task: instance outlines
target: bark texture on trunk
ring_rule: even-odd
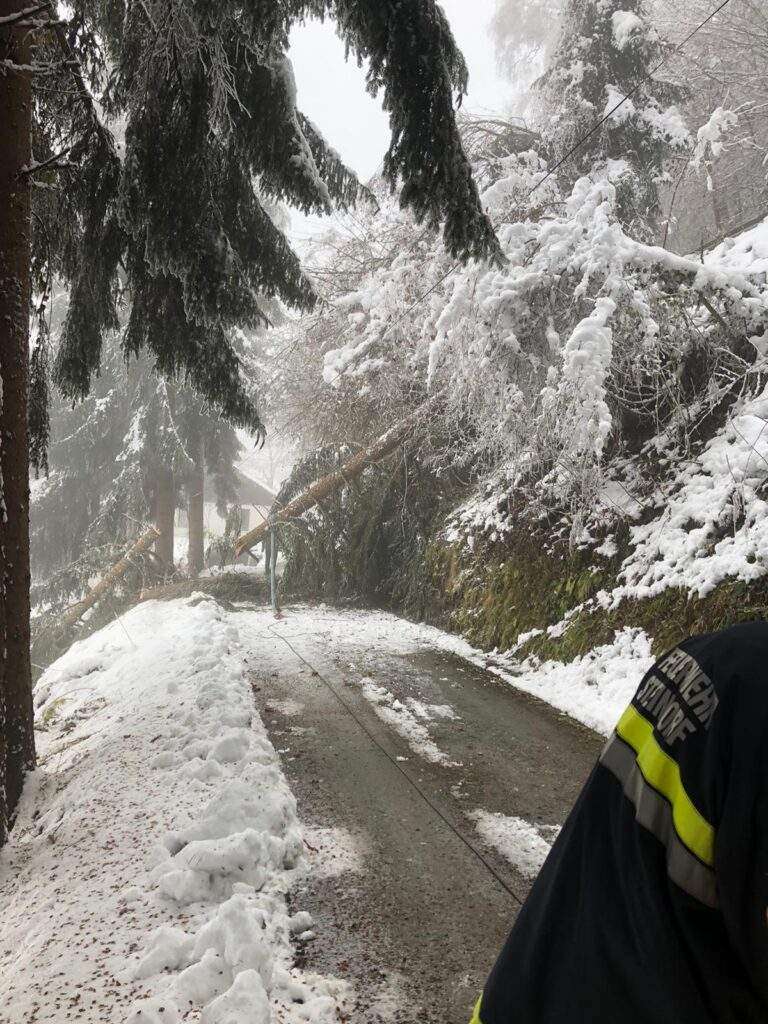
[[[204,567],[204,466],[202,449],[195,460],[195,467],[189,481],[188,516],[188,563],[190,576],[198,576]]]
[[[0,461],[2,500],[0,504],[0,624],[4,653],[0,652],[0,714],[2,718],[0,757],[0,844],[4,840],[8,824],[12,822],[26,775],[35,765],[30,655],[29,554],[29,488],[27,412],[28,390],[30,275],[30,184],[23,171],[31,160],[31,82],[29,73],[6,68],[0,75]],[[26,28],[0,27],[0,58],[21,66],[30,64],[29,32]],[[0,18],[25,10],[25,0],[0,0]]]
[[[269,517],[267,521],[237,539],[235,552],[237,558],[244,551],[251,549],[264,538],[273,525],[299,517],[349,482],[362,474],[367,467],[375,464],[390,454],[409,437],[419,422],[434,406],[442,396],[437,393],[414,412],[384,434],[373,444],[350,459],[337,471],[327,475],[314,483],[304,492]]]
[[[106,593],[112,589],[128,570],[132,563],[132,558],[144,553],[155,543],[158,537],[158,532],[155,527],[150,527],[131,547],[126,553],[102,578],[95,586],[88,591],[83,599],[69,609],[62,617],[59,623],[59,627],[67,627],[72,625]]]
[[[172,572],[174,564],[174,516],[175,508],[173,475],[171,471],[163,469],[158,474],[156,479],[155,502],[155,525],[159,534],[155,546],[155,552],[163,564],[167,573]]]

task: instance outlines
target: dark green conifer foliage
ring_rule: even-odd
[[[51,473],[34,484],[31,512],[34,602],[57,608],[80,596],[89,578],[100,573],[119,558],[132,539],[150,523],[151,489],[159,470],[174,472],[178,503],[186,505],[186,486],[194,471],[193,454],[203,451],[212,493],[222,513],[237,498],[234,465],[242,447],[233,428],[190,390],[158,378],[150,359],[143,354],[126,367],[117,332],[105,337],[101,370],[88,395],[75,405],[58,395],[52,406],[53,435],[49,455]]]
[[[149,351],[160,373],[182,377],[233,423],[257,432],[263,428],[253,397],[244,386],[232,333],[267,323],[266,304],[276,298],[299,310],[310,309],[316,298],[296,256],[266,206],[279,201],[313,214],[349,207],[367,193],[296,105],[296,88],[287,52],[290,27],[308,17],[333,18],[350,51],[369,64],[368,87],[381,92],[391,121],[392,141],[384,163],[384,176],[420,220],[444,224],[446,244],[455,256],[500,259],[498,242],[482,208],[455,122],[454,105],[467,87],[467,70],[440,7],[432,0],[224,0],[215,3],[155,0],[129,4],[116,0],[75,0],[66,42],[85,70],[87,90],[71,84],[53,104],[40,92],[38,160],[66,146],[72,169],[59,172],[67,187],[40,198],[37,256],[41,269],[47,258],[70,288],[70,302],[55,367],[58,382],[70,398],[82,399],[99,369],[103,334],[118,329],[120,305],[131,307],[122,335],[125,355]],[[124,145],[117,146],[98,118],[102,110]]]
[[[461,97],[467,89],[468,73],[464,59],[456,47],[446,17],[434,0],[419,3],[414,0],[337,0],[331,6],[347,44],[361,59],[369,60],[368,86],[373,95],[384,89],[383,105],[390,115],[392,142],[384,161],[384,176],[393,188],[402,181],[401,204],[412,209],[418,221],[423,219],[435,226],[443,219],[446,246],[453,256],[504,260],[494,232],[480,205],[477,190],[454,117],[453,93]]]

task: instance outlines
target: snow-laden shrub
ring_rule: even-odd
[[[472,478],[487,470],[502,470],[506,488],[525,488],[528,504],[547,512],[564,511],[573,523],[588,512],[601,485],[607,459],[636,452],[663,429],[684,452],[699,441],[704,425],[758,379],[764,367],[764,333],[768,317],[768,293],[761,267],[719,249],[705,259],[682,257],[630,237],[618,216],[619,186],[627,167],[619,160],[579,179],[567,195],[551,177],[536,189],[546,170],[538,154],[528,151],[496,159],[482,199],[497,225],[507,264],[501,269],[474,262],[464,269],[452,265],[434,236],[419,230],[383,196],[381,216],[351,225],[349,236],[331,235],[316,255],[316,279],[327,291],[323,310],[284,329],[280,349],[289,354],[278,385],[282,402],[291,415],[299,403],[311,403],[311,413],[302,420],[307,444],[340,436],[363,441],[437,390],[442,398],[422,437],[422,456],[435,471],[458,470]]]

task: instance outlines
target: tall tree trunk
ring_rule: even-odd
[[[31,159],[31,82],[29,73],[6,69],[0,75],[0,488],[0,636],[5,650],[0,658],[0,714],[2,718],[0,754],[0,844],[4,840],[8,824],[12,822],[27,772],[35,766],[30,654],[29,484],[27,408],[28,383],[30,278],[30,185],[23,171]],[[21,66],[30,64],[29,29],[11,26],[0,29],[0,58]],[[0,18],[23,11],[26,0],[0,0]]]
[[[716,232],[716,238],[718,242],[726,235],[727,213],[724,207],[722,193],[720,187],[716,182],[714,164],[714,160],[707,165],[708,174],[711,185],[709,192],[711,200],[713,214]]]
[[[193,472],[189,480],[188,517],[188,536],[189,540],[188,557],[188,564],[190,575],[197,577],[204,567],[204,466],[202,444],[197,454]]]
[[[155,547],[155,552],[164,565],[166,573],[172,572],[174,564],[174,515],[175,509],[173,472],[162,468],[157,474],[155,496],[155,525],[159,534]]]

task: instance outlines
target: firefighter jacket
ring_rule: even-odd
[[[535,883],[479,1000],[472,1024],[749,1024],[768,1021],[768,624],[755,621],[680,643],[648,672],[615,729]]]

